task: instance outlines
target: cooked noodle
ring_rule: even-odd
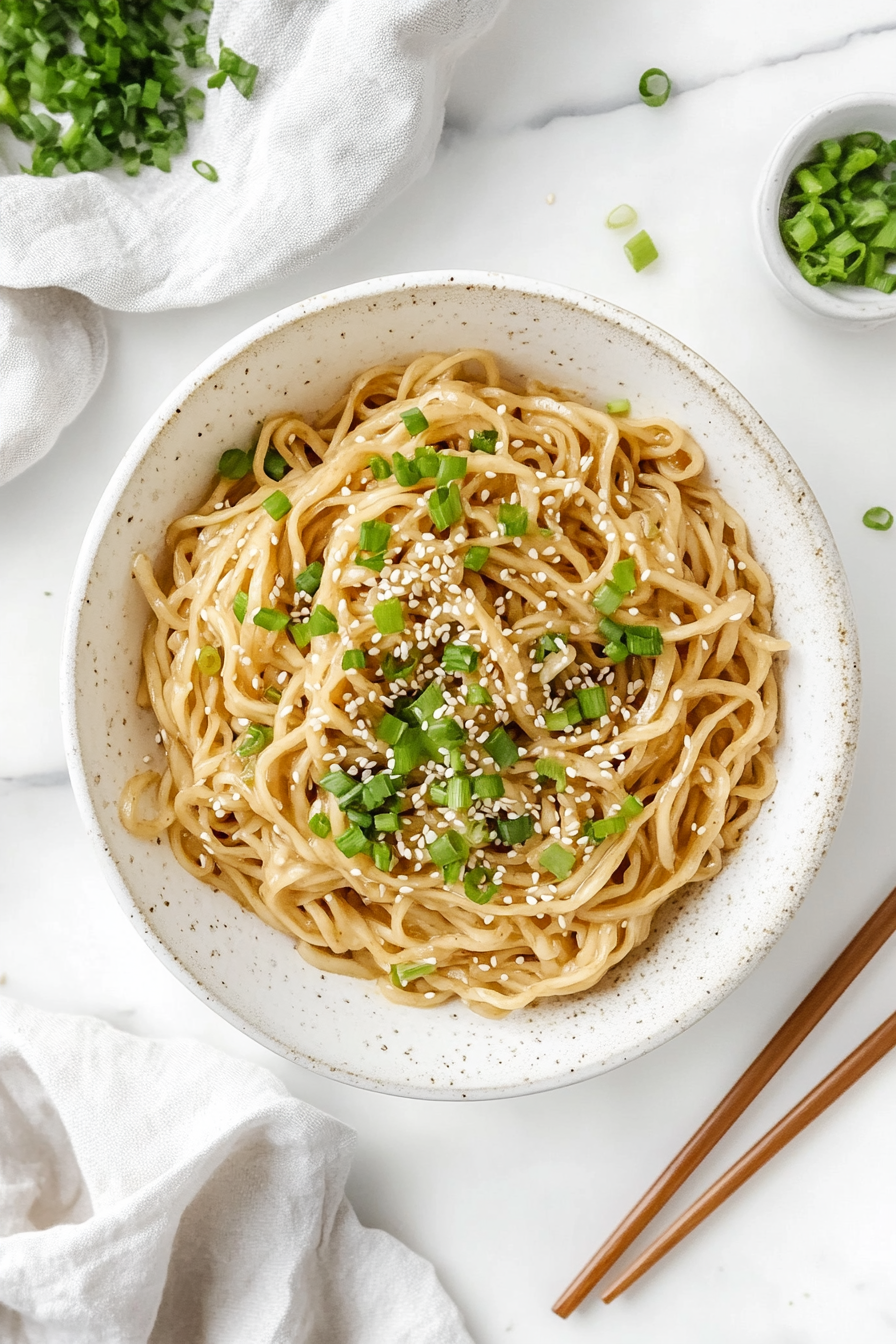
[[[121,820],[138,837],[165,833],[180,864],[293,938],[315,967],[370,979],[395,1003],[432,1007],[456,996],[487,1017],[590,988],[647,936],[655,910],[686,884],[713,876],[773,789],[778,700],[773,656],[788,646],[771,635],[771,583],[750,552],[745,523],[703,476],[704,455],[686,431],[670,420],[605,414],[540,384],[504,387],[492,355],[472,350],[366,370],[314,428],[292,412],[266,421],[244,480],[220,478],[206,502],[168,527],[166,577],[159,583],[146,556],[135,557],[134,573],[153,611],[144,641],[140,702],[153,708],[167,761],[164,773],[141,772],[123,790]],[[429,504],[436,482],[430,474],[411,486],[373,476],[372,457],[416,459],[426,469],[466,456],[466,471]],[[362,552],[361,524],[375,520],[391,525],[380,569],[375,545]],[[402,776],[393,767],[402,742],[422,744],[422,762]],[[309,637],[302,625],[312,609],[333,614],[338,630]],[[293,581],[315,561],[323,563],[317,592],[293,592]],[[376,621],[399,607],[405,630],[381,634]],[[397,747],[377,737],[386,711],[401,738]],[[481,571],[463,567],[473,545],[489,549]],[[450,513],[459,492],[463,517],[444,528],[439,498]],[[366,666],[342,668],[347,650],[365,650]],[[627,651],[654,638],[656,657]],[[415,713],[409,699],[436,685]]]

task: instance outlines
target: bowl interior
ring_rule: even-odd
[[[64,698],[72,774],[85,819],[106,860],[111,884],[135,925],[171,970],[231,1021],[285,1056],[352,1083],[409,1096],[489,1097],[556,1086],[616,1066],[679,1032],[720,1000],[774,941],[806,892],[839,817],[851,772],[858,700],[857,648],[843,571],[826,523],[797,467],[751,408],[713,369],[664,332],[599,300],[531,282],[481,275],[435,275],[369,282],[310,301],[273,317],[219,352],[169,399],[131,447],[93,520],[75,578],[69,618]],[[154,719],[135,705],[140,642],[148,611],[128,569],[134,550],[158,556],[165,524],[203,496],[222,450],[247,444],[268,413],[294,407],[312,421],[365,366],[430,350],[451,351],[472,345],[494,350],[508,379],[530,375],[577,391],[597,405],[616,395],[630,396],[635,414],[665,414],[685,423],[708,451],[711,475],[749,524],[756,555],[772,575],[776,591],[775,628],[794,645],[783,672],[784,734],[776,756],[780,783],[739,849],[716,879],[686,892],[663,911],[650,940],[591,993],[553,1001],[495,1023],[451,1006],[428,1011],[393,1006],[364,981],[324,975],[305,964],[288,938],[188,876],[163,844],[134,841],[117,822],[116,801],[126,778],[160,756]]]
[[[789,294],[821,315],[859,326],[875,325],[896,318],[896,293],[889,295],[858,285],[812,286],[802,277],[782,241],[778,221],[781,200],[793,171],[809,157],[822,139],[837,139],[861,130],[874,130],[889,140],[896,138],[896,98],[887,94],[865,94],[846,97],[811,112],[791,129],[777,147],[760,190],[757,206],[760,239],[764,255],[772,273]]]

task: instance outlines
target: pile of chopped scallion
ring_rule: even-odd
[[[896,256],[896,178],[889,173],[896,160],[896,140],[887,141],[875,131],[860,131],[838,139],[822,140],[813,157],[795,169],[781,202],[780,225],[781,238],[804,278],[812,285],[847,284],[869,287],[890,295],[896,287],[896,275],[887,268]]]
[[[18,140],[34,145],[30,165],[22,170],[34,176],[51,176],[60,165],[72,173],[100,170],[118,162],[127,174],[135,177],[144,165],[170,172],[172,159],[186,148],[189,122],[203,119],[205,92],[185,79],[188,70],[216,66],[205,46],[211,0],[8,0],[0,8],[0,119]],[[215,73],[205,82],[215,89],[229,79],[245,98],[251,96],[259,69],[222,45]],[[192,165],[208,181],[217,181],[217,170],[200,159]]]

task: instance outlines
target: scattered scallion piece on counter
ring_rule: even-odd
[[[625,228],[633,226],[637,221],[637,213],[633,207],[623,203],[613,208],[609,213],[605,222],[607,227],[611,229]]]
[[[658,258],[659,254],[653,241],[648,233],[642,230],[624,244],[624,250],[634,270],[638,273]]]
[[[219,53],[218,72],[207,81],[208,87],[220,87],[228,77],[245,99],[251,98],[259,70],[258,66],[245,60],[232,50],[222,45]]]
[[[629,399],[618,399],[610,401],[606,404],[607,413],[613,415],[625,416],[629,414],[631,410],[631,405]]]
[[[331,833],[331,824],[328,817],[322,813],[316,813],[309,818],[309,828],[314,835],[319,838],[325,838]]]
[[[429,422],[424,413],[418,408],[413,408],[399,414],[409,435],[415,436],[425,431],[429,426]]]
[[[639,80],[638,91],[643,102],[650,107],[658,107],[663,105],[669,98],[672,86],[672,82],[669,76],[662,69],[654,67],[645,71]]]
[[[198,159],[192,161],[192,166],[195,172],[209,182],[214,183],[219,180],[219,176],[216,170],[211,164],[204,160]]]
[[[863,515],[863,524],[870,529],[880,531],[887,531],[893,526],[894,516],[887,508],[877,506],[869,509]]]
[[[196,662],[201,674],[208,676],[214,676],[220,673],[222,665],[221,655],[216,647],[208,645],[198,650],[196,656]]]

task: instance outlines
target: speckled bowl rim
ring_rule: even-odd
[[[848,95],[819,106],[804,115],[786,132],[770,156],[756,194],[754,216],[758,245],[770,275],[791,301],[844,329],[864,330],[896,321],[896,293],[888,296],[871,289],[854,286],[846,297],[838,286],[822,287],[812,286],[802,277],[782,241],[778,222],[781,198],[791,174],[813,145],[824,137],[820,132],[826,122],[836,122],[844,112],[857,112],[882,104],[896,113],[896,95],[883,91]]]
[[[91,520],[75,567],[66,611],[61,667],[61,704],[65,753],[77,806],[114,895],[146,944],[176,978],[225,1020],[256,1042],[320,1075],[371,1091],[426,1100],[491,1100],[548,1091],[606,1073],[664,1044],[701,1019],[728,996],[771,949],[799,907],[819,869],[839,822],[853,775],[860,709],[860,667],[857,628],[837,547],[821,508],[795,462],[749,402],[709,363],[669,333],[637,315],[584,292],[528,278],[493,272],[457,270],[418,272],[375,278],[324,292],[274,313],[231,339],[213,353],[175,388],[137,435],[111,479]],[[331,1065],[275,1039],[233,1010],[188,970],[144,918],[104,840],[101,824],[90,795],[78,736],[76,668],[80,614],[97,555],[120,498],[156,439],[183,401],[233,359],[264,338],[305,317],[354,299],[378,299],[429,286],[507,290],[527,298],[555,300],[611,322],[658,349],[694,377],[742,423],[747,433],[778,468],[784,463],[804,491],[803,506],[843,581],[843,662],[853,668],[852,698],[844,705],[844,750],[831,775],[831,803],[790,899],[756,937],[750,956],[693,1003],[692,1010],[659,1022],[646,1040],[556,1074],[516,1084],[460,1090],[381,1081]]]

